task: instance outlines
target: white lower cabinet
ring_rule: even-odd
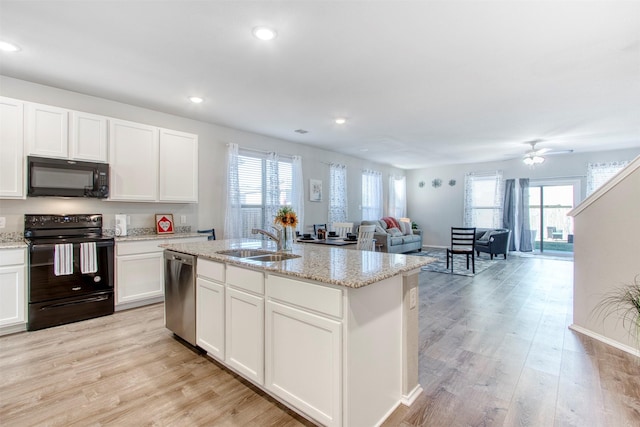
[[[164,293],[163,255],[162,251],[124,256],[118,256],[116,264],[116,279],[118,285],[116,289],[116,304],[128,303],[140,300],[144,300],[156,297],[162,297]]]
[[[25,329],[21,326],[26,325],[26,272],[26,249],[0,249],[0,335],[4,332],[9,333]]]
[[[255,295],[232,288],[226,288],[226,320],[225,359],[226,363],[247,378],[262,385],[264,381],[264,297]]]
[[[335,289],[277,276],[268,276],[266,288],[267,292],[265,334],[265,387],[272,393],[326,426],[342,426],[342,291]]]
[[[115,300],[116,310],[126,309],[162,301],[164,297],[164,266],[163,249],[159,245],[167,243],[184,243],[200,241],[206,241],[206,236],[201,237],[165,239],[157,239],[138,241],[116,241],[116,281],[115,286],[116,302]]]
[[[226,270],[225,319],[225,363],[255,383],[262,385],[264,381],[264,273],[228,265]]]
[[[202,259],[199,259],[197,263],[196,299],[197,303],[196,312],[196,343],[210,355],[221,361],[225,359],[225,298],[224,275],[224,264]]]
[[[337,321],[269,300],[266,304],[265,381],[266,388],[280,398],[327,426],[341,426],[341,323]]]

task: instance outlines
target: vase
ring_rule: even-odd
[[[285,251],[291,251],[293,246],[293,237],[295,233],[293,227],[289,226],[285,226],[283,227],[282,236],[282,250]]]

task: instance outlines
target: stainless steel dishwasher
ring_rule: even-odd
[[[164,250],[165,270],[165,326],[176,335],[192,345],[196,346],[196,296],[195,279],[196,257],[182,253]]]

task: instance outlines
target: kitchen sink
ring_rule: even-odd
[[[227,250],[216,252],[220,254],[243,259],[260,262],[277,262],[300,257],[299,255],[280,253],[254,249],[235,249],[231,250]]]
[[[263,250],[253,249],[233,249],[231,250],[225,250],[216,252],[219,254],[240,258],[246,258],[256,256],[273,254],[273,252]]]
[[[255,261],[264,262],[273,262],[282,261],[286,260],[301,257],[298,255],[291,254],[275,253],[268,254],[254,256],[248,257],[244,259]]]

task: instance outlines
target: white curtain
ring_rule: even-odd
[[[362,220],[373,220],[383,218],[383,202],[382,179],[382,174],[379,172],[371,170],[363,170],[362,177]]]
[[[588,196],[604,184],[621,170],[628,165],[629,161],[616,161],[618,162],[594,163],[588,163],[587,168],[587,184],[586,195]]]
[[[397,218],[402,218],[407,216],[406,183],[406,176],[395,176],[391,175],[389,179],[388,212],[389,216]]]
[[[238,159],[239,149],[237,144],[228,144],[227,153],[227,200],[225,212],[225,219],[224,238],[229,239],[242,238],[242,218],[241,203],[238,167]]]
[[[304,186],[302,167],[302,156],[292,156],[292,209],[296,212],[298,219],[298,232],[299,230],[302,234],[304,230]]]
[[[265,189],[264,218],[265,228],[274,225],[274,220],[277,212],[280,207],[279,156],[275,153],[268,153],[265,165],[265,177],[266,185]]]
[[[347,183],[346,166],[332,163],[330,166],[330,187],[329,202],[328,223],[332,224],[335,222],[346,222],[348,218],[347,203]]]
[[[465,175],[465,185],[464,214],[463,223],[465,227],[496,228],[502,227],[503,212],[502,209],[504,189],[504,184],[501,171],[495,171],[484,173],[469,173]]]

